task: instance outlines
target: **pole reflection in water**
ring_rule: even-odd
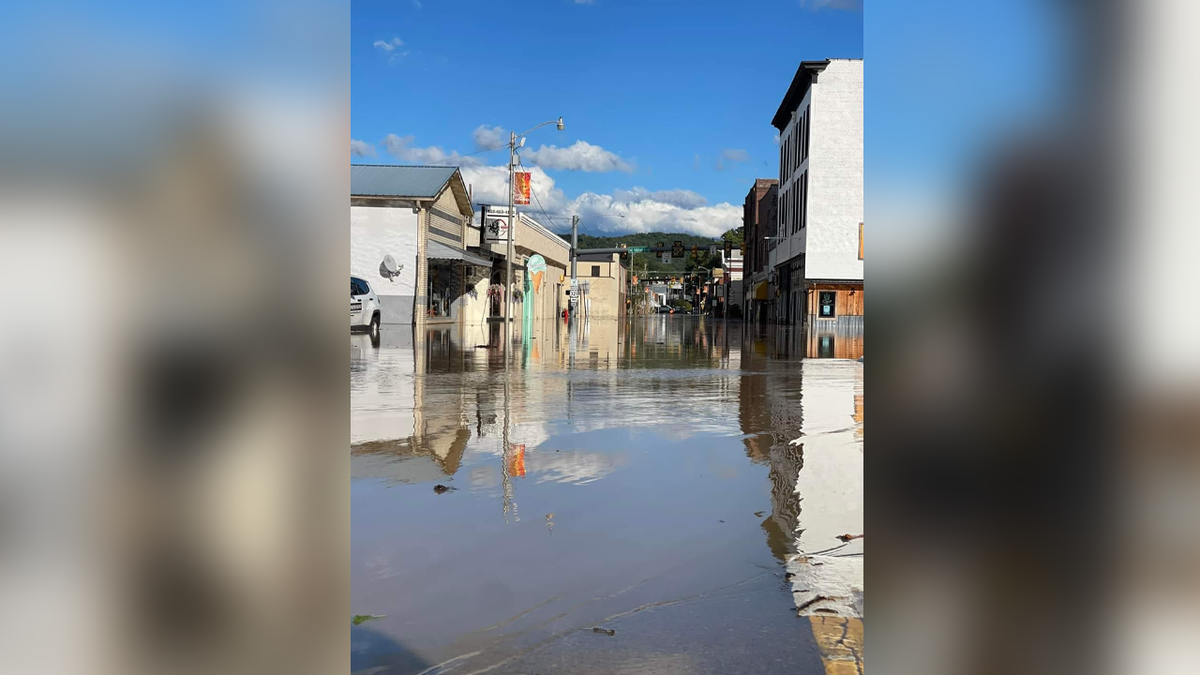
[[[506,362],[500,349],[464,345],[455,328],[433,328],[415,341],[409,328],[387,327],[377,347],[364,336],[351,337],[352,441],[352,611],[385,617],[356,628],[352,671],[416,674],[441,663],[465,673],[722,672],[861,672],[862,538],[840,541],[840,534],[861,535],[862,397],[861,331],[833,335],[833,359],[815,359],[820,331],[763,329],[702,317],[658,315],[628,321],[538,322],[524,332],[522,358]],[[522,509],[537,516],[520,519],[514,491],[520,479]],[[435,493],[436,483],[455,489]]]

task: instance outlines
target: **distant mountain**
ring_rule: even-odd
[[[645,246],[657,246],[660,242],[669,247],[676,241],[681,241],[687,253],[683,260],[674,257],[670,265],[665,265],[657,255],[652,253],[636,254],[637,269],[648,269],[652,271],[676,270],[681,271],[693,268],[698,264],[691,259],[691,249],[694,244],[700,253],[699,267],[720,266],[720,256],[708,256],[709,246],[721,245],[723,238],[712,238],[683,233],[650,232],[608,236],[595,236],[580,233],[578,237],[578,245],[580,249],[617,247],[623,244],[630,247]],[[735,242],[741,243],[740,229],[727,232],[724,236],[733,238]],[[571,237],[569,233],[558,235],[569,242]]]

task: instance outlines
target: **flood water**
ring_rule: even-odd
[[[363,673],[862,673],[862,537],[843,542],[840,535],[862,535],[863,375],[862,334],[749,327],[705,317],[656,316],[621,321],[592,321],[572,333],[560,321],[535,325],[515,348],[506,372],[495,324],[466,330],[433,327],[418,337],[410,326],[386,326],[377,345],[364,335],[351,335],[352,613],[379,617],[352,627],[351,671]]]

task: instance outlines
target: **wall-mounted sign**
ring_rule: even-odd
[[[509,234],[511,220],[507,206],[482,205],[481,215],[484,237],[486,243],[507,242]]]
[[[546,271],[546,260],[540,255],[535,253],[526,263],[527,269],[532,278],[532,287],[535,293],[540,292],[540,287]]]
[[[531,172],[514,172],[514,177],[513,188],[514,192],[513,196],[514,204],[526,205],[530,204],[531,187]]]

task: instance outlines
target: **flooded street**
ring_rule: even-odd
[[[415,340],[410,326],[386,326],[377,345],[364,335],[351,335],[352,570],[351,611],[372,618],[352,627],[352,671],[364,673],[861,673],[863,540],[838,537],[862,534],[863,396],[862,334],[806,334],[775,327],[747,328],[707,317],[659,316],[586,324],[573,336],[560,321],[535,325],[516,349],[507,374],[493,325],[465,332],[431,327]]]

